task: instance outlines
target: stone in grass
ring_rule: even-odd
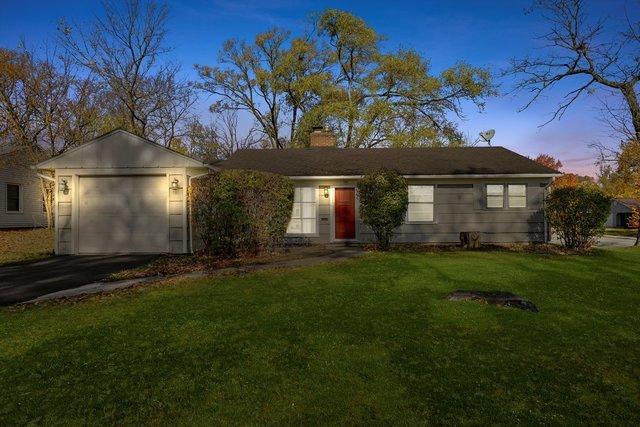
[[[470,300],[483,302],[499,306],[513,307],[532,312],[533,313],[538,313],[538,310],[532,302],[509,292],[495,291],[457,290],[447,295],[447,299],[451,301],[466,301]]]

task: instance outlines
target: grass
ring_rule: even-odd
[[[53,255],[53,249],[54,231],[45,229],[25,229],[23,230],[0,230],[0,265],[37,260],[48,257]]]
[[[294,270],[271,271],[213,279],[186,280],[117,293],[80,302],[0,310],[0,425],[32,424],[366,424],[370,423],[487,424],[640,424],[640,249],[626,248],[596,251],[586,255],[554,255],[496,252],[455,252],[368,254],[360,259]],[[539,314],[469,302],[447,302],[443,296],[455,289],[504,290],[532,299],[540,310]]]
[[[622,236],[629,237],[636,237],[637,235],[637,229],[614,228],[613,228],[607,228],[605,231],[606,236],[607,235]]]

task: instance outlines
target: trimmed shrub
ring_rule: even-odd
[[[394,230],[403,223],[408,205],[408,190],[406,180],[395,171],[387,170],[381,170],[364,176],[357,185],[360,203],[360,215],[365,225],[369,226],[374,232],[380,249],[387,250]]]
[[[227,170],[198,179],[193,182],[191,190],[193,217],[203,242],[205,251],[219,256],[232,257],[242,253],[255,253],[268,249],[280,243],[285,234],[292,210],[294,189],[290,179],[280,175],[256,171],[240,170]]]
[[[550,226],[554,229],[564,246],[571,249],[585,249],[591,246],[597,238],[604,233],[604,225],[609,212],[612,199],[603,193],[599,188],[592,186],[579,186],[577,187],[564,187],[553,189],[545,200],[547,216]]]

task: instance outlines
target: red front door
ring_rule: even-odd
[[[355,239],[355,188],[335,188],[335,239]]]

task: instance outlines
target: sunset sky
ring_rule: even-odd
[[[170,9],[168,45],[173,47],[171,59],[180,62],[184,76],[196,80],[193,64],[214,64],[222,42],[229,38],[252,38],[256,33],[274,26],[290,29],[294,34],[302,32],[308,23],[310,14],[331,7],[344,9],[361,17],[387,38],[384,45],[389,48],[401,47],[415,49],[429,59],[435,73],[461,60],[492,69],[496,74],[506,67],[510,58],[523,56],[540,49],[541,41],[534,38],[544,32],[544,24],[536,16],[524,14],[531,1],[355,1],[316,1],[310,2],[291,0],[249,1],[173,0],[168,2]],[[599,119],[602,98],[605,94],[597,93],[583,97],[561,120],[539,127],[550,118],[561,91],[551,93],[524,113],[516,111],[527,101],[526,94],[508,95],[513,83],[512,79],[499,79],[501,95],[488,100],[484,112],[479,112],[472,106],[465,108],[466,118],[460,121],[461,128],[474,140],[480,130],[495,128],[497,132],[492,144],[503,146],[529,156],[548,153],[562,160],[566,172],[595,175],[596,152],[588,146],[597,141],[613,144],[609,130]],[[14,1],[2,0],[0,11],[0,46],[13,49],[23,38],[30,47],[42,47],[55,39],[57,21],[63,17],[69,21],[86,22],[101,9],[99,1]],[[593,1],[593,15],[608,17],[608,23],[615,27],[628,12],[638,7],[636,0]],[[205,116],[209,102],[203,95],[199,108]],[[563,88],[576,86],[581,80],[577,80]]]

